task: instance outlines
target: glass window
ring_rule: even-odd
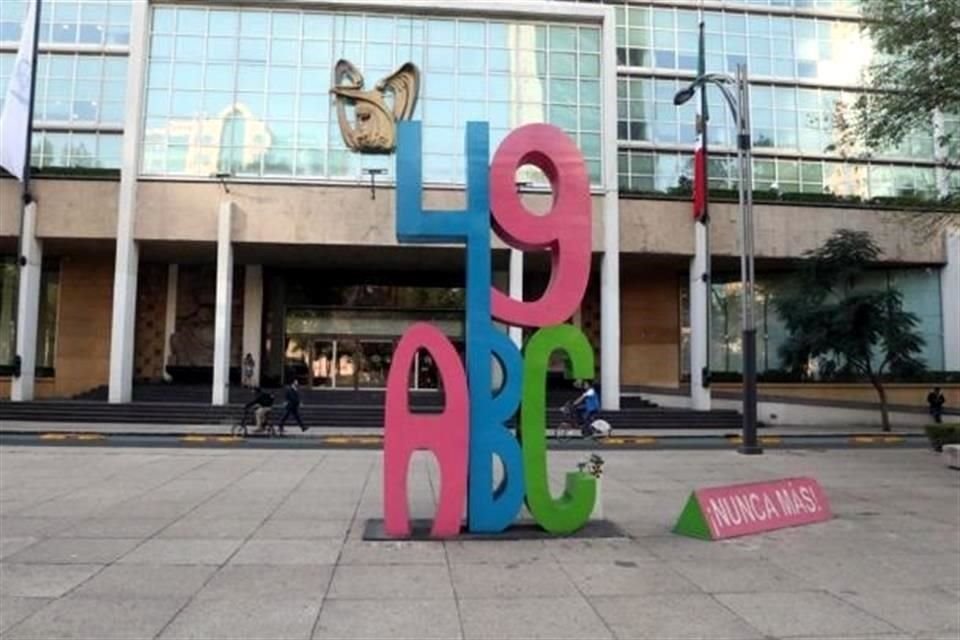
[[[576,28],[572,27],[551,26],[549,33],[549,45],[552,50],[576,51],[577,33]]]
[[[483,47],[486,43],[486,25],[483,21],[461,20],[459,23],[459,44],[462,46],[467,45],[472,46]]]
[[[349,58],[363,74],[368,89],[409,59],[424,70],[416,117],[424,122],[425,181],[463,181],[463,147],[449,142],[462,139],[466,120],[489,120],[493,148],[509,128],[523,122],[554,121],[580,140],[592,175],[600,176],[599,135],[601,131],[600,30],[587,25],[417,18],[370,13],[332,14],[316,10],[177,7],[153,10],[153,43],[148,65],[146,111],[149,124],[143,132],[143,172],[208,176],[221,165],[238,174],[362,179],[360,168],[388,163],[389,157],[364,157],[346,150],[338,125],[327,126],[336,104],[328,95],[332,59]],[[637,10],[633,27],[641,34],[649,24],[649,11]],[[85,109],[93,105],[93,85],[84,89]],[[72,94],[59,98],[69,104],[78,102]],[[346,106],[347,119],[354,118],[353,106]],[[646,122],[635,123],[645,131]]]
[[[427,32],[428,36],[427,41],[430,44],[453,45],[456,41],[456,22],[452,20],[429,20],[427,24]]]

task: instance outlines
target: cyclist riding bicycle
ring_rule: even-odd
[[[261,433],[265,431],[265,426],[266,418],[274,401],[272,394],[262,390],[257,386],[254,391],[255,397],[244,406],[244,424],[246,421],[246,417],[248,412],[251,408],[255,408],[254,415],[255,415],[256,429],[255,433]]]
[[[582,390],[581,395],[575,400],[573,404],[576,409],[579,424],[584,435],[590,435],[592,430],[591,424],[600,412],[600,400],[591,380],[587,380],[576,386]]]

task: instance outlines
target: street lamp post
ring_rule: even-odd
[[[674,104],[678,106],[685,103],[693,97],[697,89],[703,90],[707,83],[713,84],[720,89],[730,109],[737,126],[737,155],[739,178],[738,194],[741,232],[742,329],[743,377],[743,412],[742,443],[738,451],[743,454],[761,454],[762,450],[758,443],[756,418],[757,414],[756,329],[754,310],[754,249],[752,187],[752,151],[749,112],[749,89],[746,66],[738,63],[735,77],[718,73],[710,73],[699,76],[686,88],[678,91],[674,98]],[[736,89],[736,96],[730,91],[731,85]]]

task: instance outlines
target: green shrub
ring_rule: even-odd
[[[960,444],[960,425],[952,424],[934,424],[926,426],[925,430],[927,435],[934,450],[938,451],[942,451],[943,446],[947,444]]]

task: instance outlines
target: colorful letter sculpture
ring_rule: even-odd
[[[550,494],[546,464],[545,391],[547,366],[553,351],[565,351],[577,378],[593,378],[595,354],[581,330],[565,323],[577,310],[588,284],[591,250],[591,203],[587,173],[580,151],[560,129],[549,125],[527,125],[511,132],[496,151],[490,167],[488,123],[468,122],[466,133],[466,209],[450,211],[423,209],[421,135],[420,122],[399,122],[398,126],[396,230],[400,243],[462,243],[466,249],[466,367],[462,366],[451,342],[437,328],[421,322],[409,328],[399,345],[388,376],[384,448],[384,525],[389,536],[410,536],[406,483],[408,461],[415,450],[431,450],[439,462],[441,491],[431,536],[448,537],[459,534],[465,498],[468,530],[478,533],[498,533],[509,527],[519,514],[524,498],[532,515],[545,530],[559,534],[574,532],[587,522],[596,498],[595,478],[586,472],[568,473],[565,494],[555,501]],[[551,279],[545,293],[536,301],[513,300],[491,286],[491,230],[512,247],[526,251],[550,250],[552,259]],[[444,413],[437,415],[413,414],[407,404],[407,384],[414,355],[419,348],[429,351],[437,363],[446,399]],[[516,192],[515,170],[527,164],[537,166],[549,179],[554,195],[552,209],[544,216],[527,211]],[[537,330],[522,353],[493,320]],[[520,441],[505,426],[520,410]],[[494,358],[504,374],[498,390],[492,386]],[[504,469],[500,482],[495,486],[495,457]]]
[[[694,491],[690,496],[673,532],[683,535],[710,540],[717,540],[825,521],[832,518],[832,512],[826,495],[819,483],[811,477],[796,477],[771,481],[705,488]]]

